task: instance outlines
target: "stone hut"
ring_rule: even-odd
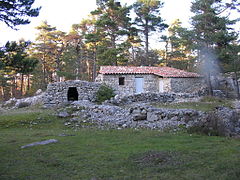
[[[100,83],[83,81],[77,80],[73,80],[69,81],[54,83],[48,85],[44,98],[44,105],[47,107],[57,106],[63,104],[74,101],[83,100],[85,100],[94,101],[96,93],[101,85]]]
[[[140,93],[148,93],[146,92],[157,93],[171,92],[178,93],[193,93],[199,91],[203,87],[204,81],[200,74],[189,72],[169,67],[151,67],[143,66],[145,67],[121,66],[101,66],[98,77],[96,79],[97,82],[105,83],[115,89],[116,93],[120,95],[126,95]]]

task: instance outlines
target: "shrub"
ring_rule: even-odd
[[[22,108],[27,107],[31,105],[29,102],[20,102],[17,106],[18,108]]]
[[[96,101],[97,103],[101,103],[105,101],[110,99],[115,96],[114,90],[106,85],[102,85],[99,89],[96,94]]]
[[[229,131],[230,125],[228,124],[227,126],[226,122],[217,116],[216,112],[210,112],[207,117],[206,122],[203,123],[203,122],[198,123],[198,125],[191,127],[186,131],[191,134],[193,133],[204,134],[210,136],[230,136]]]

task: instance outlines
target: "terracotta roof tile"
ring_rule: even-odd
[[[191,72],[187,72],[179,69],[168,67],[155,67],[143,66],[139,67],[131,66],[101,66],[100,69],[99,73],[104,74],[152,74],[163,77],[202,77],[199,74]]]

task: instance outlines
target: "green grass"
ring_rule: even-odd
[[[189,102],[171,103],[164,103],[166,104],[161,103],[157,103],[153,104],[155,106],[159,108],[164,108],[181,109],[192,109],[206,112],[214,110],[215,108],[219,106],[223,106],[231,108],[232,106],[231,101],[226,99],[221,99],[214,97],[205,97],[198,102]]]
[[[5,113],[0,116],[0,180],[7,180],[15,179],[20,180],[30,179],[35,180],[58,179],[62,180],[95,179],[127,179],[131,180],[148,179],[165,179],[170,180],[188,179],[192,180],[196,179],[221,179],[238,180],[240,176],[240,140],[213,136],[190,135],[182,132],[176,133],[164,133],[159,131],[126,129],[122,130],[100,130],[92,128],[86,128],[78,130],[67,128],[63,125],[65,120],[56,118],[51,110],[33,109],[26,108],[9,113]],[[58,143],[21,149],[20,147],[29,143],[53,138],[58,140]],[[63,133],[71,136],[58,136]]]

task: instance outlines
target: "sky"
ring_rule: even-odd
[[[30,18],[31,23],[27,25],[18,26],[19,31],[13,30],[5,25],[4,23],[0,22],[0,45],[4,45],[8,41],[16,41],[22,38],[26,40],[34,41],[36,37],[37,31],[35,28],[36,26],[40,25],[41,22],[46,20],[51,26],[55,26],[57,29],[65,32],[69,32],[72,24],[80,23],[83,18],[87,18],[91,11],[95,10],[96,6],[95,4],[96,0],[35,0],[34,7],[37,7],[41,6],[40,15],[34,18]],[[191,17],[190,8],[191,4],[191,0],[162,0],[165,4],[161,11],[162,18],[165,19],[166,24],[169,24],[175,20],[175,19],[179,19],[183,22],[183,26],[189,26],[189,18]],[[120,0],[121,4],[132,4],[136,0]]]

